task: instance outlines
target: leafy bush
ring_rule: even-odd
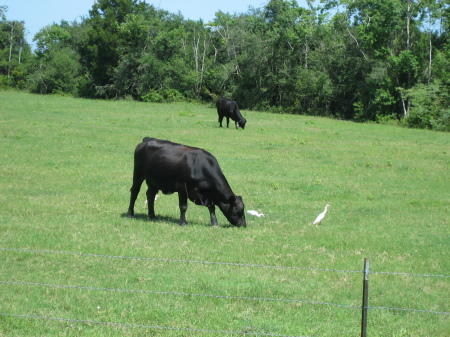
[[[144,102],[150,102],[159,103],[163,103],[164,101],[164,97],[157,91],[153,90],[145,94],[141,97]]]
[[[57,51],[45,57],[46,62],[42,63],[35,72],[30,75],[27,83],[30,90],[35,93],[49,94],[50,93],[67,93],[71,94],[75,92],[77,88],[77,78],[79,75],[81,68],[79,61],[79,55],[71,49],[65,48]]]
[[[407,95],[411,99],[412,105],[410,111],[410,115],[406,121],[409,126],[413,127],[426,128],[441,131],[450,131],[450,99],[449,90],[441,82],[436,80],[429,85],[419,84],[407,91]]]
[[[175,102],[184,100],[183,96],[180,92],[175,89],[169,88],[166,89],[152,90],[145,94],[141,96],[141,98],[144,102],[165,103]]]
[[[4,75],[0,75],[0,88],[4,88],[8,87],[8,80],[7,76]]]

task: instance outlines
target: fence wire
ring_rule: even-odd
[[[59,285],[38,283],[22,281],[0,281],[0,284],[9,284],[26,285],[57,288],[78,289],[86,290],[103,291],[119,292],[142,293],[162,295],[190,296],[197,297],[205,297],[238,300],[273,301],[291,303],[296,303],[333,306],[343,308],[352,308],[361,309],[361,306],[351,305],[345,305],[326,302],[322,302],[307,300],[281,299],[257,297],[228,296],[224,295],[202,294],[192,293],[174,292],[152,291],[147,290],[125,289],[103,288],[80,286]],[[419,309],[380,307],[372,307],[368,306],[367,309],[373,309],[392,310],[416,312],[420,312],[436,314],[442,314],[449,315],[450,312],[434,311]]]
[[[269,298],[250,297],[230,296],[223,295],[201,294],[192,293],[174,292],[151,291],[145,290],[139,290],[119,289],[107,288],[85,287],[79,286],[57,285],[45,284],[28,282],[6,281],[0,281],[0,284],[17,284],[37,286],[62,288],[81,289],[87,290],[106,291],[124,292],[141,293],[172,295],[184,296],[205,297],[217,298],[230,299],[236,300],[237,299],[249,300],[266,301],[272,301],[309,304],[326,305],[339,307],[346,308],[356,308],[361,309],[361,306],[347,305],[343,305],[331,303],[306,300],[281,299]]]
[[[208,294],[203,294],[176,292],[170,292],[128,289],[101,288],[82,286],[60,285],[19,281],[7,281],[3,280],[0,284],[11,284],[72,289],[76,289],[98,291],[108,291],[167,295],[209,297],[215,298],[266,301],[273,301],[333,306],[343,308],[361,309],[361,306],[339,304],[306,300],[281,299],[252,297],[228,296]],[[23,249],[5,248],[0,247],[1,251],[8,251],[32,253],[53,254],[67,254],[80,256],[106,258],[144,260],[183,263],[191,263],[221,265],[245,267],[272,268],[298,270],[356,273],[363,273],[363,271],[332,269],[282,266],[251,264],[224,262],[202,261],[158,258],[120,256],[83,253],[64,251],[52,251]],[[199,333],[215,333],[286,337],[309,337],[307,336],[292,336],[260,333],[229,331],[220,331],[196,329],[158,326],[109,322],[99,322],[88,320],[80,320],[64,318],[46,317],[31,315],[23,315],[0,312],[0,316],[18,317],[59,321],[129,327],[145,328],[169,330],[198,332]],[[367,307],[367,309],[392,310],[416,312],[449,315],[450,312],[425,310],[419,309],[396,308],[382,307]],[[409,276],[436,277],[448,278],[450,276],[444,275],[419,274],[395,272],[370,271],[371,274],[405,275]]]
[[[250,264],[225,262],[202,261],[190,260],[171,259],[163,258],[135,257],[124,256],[82,253],[66,251],[54,251],[34,250],[22,249],[4,248],[0,247],[0,250],[7,251],[25,252],[32,253],[57,254],[66,254],[82,256],[95,257],[107,258],[124,259],[145,260],[169,262],[184,263],[210,264],[246,267],[272,268],[283,269],[297,270],[320,271],[334,272],[357,273],[364,273],[361,271],[333,269],[317,268],[300,267],[278,266],[268,265]],[[411,273],[393,272],[373,271],[369,271],[369,274],[378,274],[401,275],[411,276],[434,277],[450,278],[450,276],[444,275],[418,274]]]
[[[92,324],[108,325],[126,327],[148,328],[153,329],[171,330],[180,331],[186,331],[202,333],[217,333],[228,334],[251,335],[265,336],[282,337],[309,337],[307,336],[297,336],[283,335],[273,334],[245,332],[229,331],[223,331],[207,330],[199,329],[183,328],[169,327],[149,325],[131,324],[126,323],[106,322],[102,322],[87,320],[80,320],[63,318],[47,317],[38,316],[32,315],[22,315],[6,313],[0,313],[1,316],[8,316],[13,317],[28,318],[69,322]]]

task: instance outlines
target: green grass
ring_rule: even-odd
[[[362,270],[364,258],[369,258],[372,271],[450,275],[449,225],[450,213],[450,134],[371,124],[359,124],[329,119],[242,111],[248,122],[245,130],[219,129],[216,111],[212,107],[192,103],[154,104],[123,101],[112,102],[34,95],[11,91],[0,91],[0,247],[41,251],[65,251],[90,254],[341,270]],[[360,309],[306,303],[223,298],[172,294],[180,293],[322,302],[351,306],[362,305],[362,273],[253,267],[137,259],[125,259],[55,253],[37,253],[0,250],[0,281],[96,288],[92,289],[65,288],[22,284],[0,283],[0,313],[69,319],[65,321],[0,315],[0,336],[223,336],[219,333],[139,327],[152,326],[248,333],[319,336],[354,336],[360,333]],[[137,201],[135,220],[126,219],[132,176],[134,148],[145,135],[204,148],[215,155],[234,192],[242,196],[247,209],[262,211],[266,216],[262,218],[247,217],[247,229],[228,226],[224,216],[218,212],[219,229],[210,227],[208,209],[190,204],[187,214],[188,226],[178,227],[178,201],[176,195],[161,195],[156,204],[157,221],[145,220],[145,185]],[[444,278],[402,275],[370,274],[369,306],[449,312],[450,279]],[[450,315],[371,308],[369,312],[368,332],[370,336],[449,336]],[[327,203],[332,204],[323,222],[316,226],[311,224]],[[69,320],[124,323],[130,325],[103,325]]]

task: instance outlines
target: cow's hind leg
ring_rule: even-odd
[[[148,211],[148,215],[150,219],[155,219],[154,205],[155,197],[158,191],[158,189],[150,185],[148,185],[148,189],[146,193],[147,197]]]
[[[179,192],[178,194],[179,198],[180,218],[179,225],[181,226],[183,226],[187,225],[186,217],[186,213],[188,206],[188,196],[186,192]]]
[[[127,214],[128,218],[130,218],[134,217],[134,206],[142,184],[145,178],[144,177],[140,172],[135,170],[133,176],[133,184],[130,190],[131,193],[129,206]]]
[[[219,115],[218,119],[219,125],[219,127],[222,127],[222,123],[224,116],[220,115]]]

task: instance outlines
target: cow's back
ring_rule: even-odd
[[[165,193],[172,193],[186,187],[186,184],[192,185],[197,184],[202,185],[203,188],[211,188],[225,179],[217,161],[213,155],[202,149],[175,143],[169,141],[146,137],[140,145],[136,148],[135,157],[135,164],[139,165],[144,169],[146,180]]]
[[[228,117],[232,117],[231,116],[233,112],[234,101],[230,101],[230,100],[223,98],[222,98],[218,100],[216,104],[218,114],[222,116]]]

